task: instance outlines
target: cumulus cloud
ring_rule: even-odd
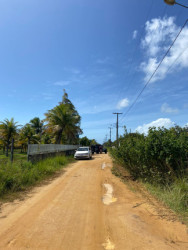
[[[147,134],[149,128],[151,127],[155,127],[157,128],[162,127],[169,128],[173,126],[174,126],[174,122],[173,122],[168,118],[160,118],[156,120],[151,122],[151,123],[141,125],[143,126],[138,126],[136,129],[137,132]]]
[[[167,49],[175,38],[181,28],[175,24],[175,17],[163,18],[156,18],[146,22],[145,29],[146,34],[144,38],[141,43],[142,48],[146,53],[146,61],[142,62],[140,66],[141,70],[145,73],[145,81],[147,81],[154,71],[158,65],[162,57],[167,50]],[[159,68],[157,72],[153,78],[152,81],[160,80],[165,78],[167,74],[171,73],[173,72],[169,70],[171,65],[177,69],[175,70],[180,70],[184,68],[188,67],[188,51],[187,47],[188,41],[188,28],[185,27],[178,38],[168,54]]]
[[[161,112],[164,113],[178,113],[179,110],[177,108],[173,108],[171,107],[166,103],[164,103],[161,107]]]
[[[120,100],[117,105],[117,109],[121,109],[127,107],[129,104],[129,100],[127,98],[123,98],[125,99]]]
[[[56,81],[58,82],[54,82],[53,85],[60,86],[66,86],[70,84],[70,81]]]
[[[137,37],[138,32],[139,31],[135,30],[133,32],[133,39],[136,39]]]

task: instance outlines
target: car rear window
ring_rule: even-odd
[[[78,148],[77,151],[89,151],[89,149],[87,148]]]

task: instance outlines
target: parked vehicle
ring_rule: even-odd
[[[99,146],[101,146],[97,144],[96,146],[95,144],[95,153],[99,154],[100,153],[100,149]]]
[[[106,155],[107,153],[107,148],[104,148],[103,146],[103,151]]]
[[[92,157],[92,153],[90,147],[79,147],[76,151],[74,155],[74,158],[77,159],[91,159]]]
[[[91,146],[92,154],[97,153],[95,154],[99,154],[100,153],[101,155],[104,151],[105,155],[107,153],[107,149],[102,147],[104,146],[103,145],[97,144],[95,145],[93,145]]]
[[[91,151],[93,155],[95,152],[95,145],[91,145]]]

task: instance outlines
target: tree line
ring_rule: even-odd
[[[16,147],[21,149],[21,153],[27,150],[27,145],[35,143],[48,144],[79,144],[79,136],[83,133],[80,126],[81,118],[78,112],[75,107],[69,99],[66,91],[64,89],[64,93],[61,102],[53,108],[45,113],[45,119],[41,120],[39,117],[35,117],[28,123],[23,126],[18,124],[13,118],[0,121],[0,148],[2,148],[4,153],[8,156],[9,149],[13,139],[14,139]]]

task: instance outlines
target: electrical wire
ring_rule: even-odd
[[[140,43],[142,36],[144,32],[144,29],[145,25],[143,25],[140,32],[139,33],[139,37],[138,37],[136,45],[133,51],[131,61],[129,67],[127,71],[127,75],[129,75],[132,67],[133,66],[133,62],[136,54],[136,52]],[[151,3],[151,4],[147,12],[146,18],[144,23],[146,23],[146,22],[148,19],[152,10],[153,6],[154,0],[152,0]],[[133,76],[127,87],[125,91],[126,92],[128,91],[132,83],[132,81],[134,77],[134,74]],[[118,96],[118,100],[119,99],[120,95],[122,92],[122,90],[121,90]],[[124,93],[124,90],[123,91]]]
[[[186,48],[184,48],[186,49],[182,51],[176,58],[168,68],[165,73],[165,74],[169,74],[168,73],[173,67],[178,60],[183,54],[183,52],[184,54],[187,49],[188,51],[188,47]],[[125,127],[122,125],[120,126],[118,127]],[[119,122],[119,123],[123,121],[122,120],[120,121]]]
[[[176,2],[174,3],[182,7],[187,8],[188,8],[188,6],[186,6],[182,4]]]
[[[170,71],[178,60],[182,55],[184,52],[185,54],[185,52],[188,48],[188,47],[180,53],[170,66],[165,73],[166,74]]]
[[[143,92],[146,88],[159,68],[167,55],[173,46],[179,36],[186,25],[188,21],[188,19],[187,19],[176,36],[172,43],[168,49],[160,62],[154,71],[151,76],[142,89],[134,101],[123,116],[122,119],[127,115],[136,103],[139,98],[142,94]]]
[[[135,56],[136,49],[137,51],[138,46],[140,43],[144,32],[144,28],[145,26],[143,25],[138,41],[137,45],[135,49],[134,54]],[[134,75],[132,76],[130,81],[129,82],[129,83],[125,92],[128,92],[132,84],[133,83],[136,76],[136,74],[132,74]],[[153,2],[152,0],[151,5],[148,12],[145,23],[146,23],[146,22],[148,19],[150,15],[151,11],[152,10],[154,1]],[[167,5],[165,5],[163,10],[162,15],[161,17],[165,16],[166,10],[167,9]],[[123,115],[120,119],[120,123],[123,120],[124,116]],[[130,72],[130,67],[129,69],[129,74]],[[122,92],[124,92],[123,90]]]

